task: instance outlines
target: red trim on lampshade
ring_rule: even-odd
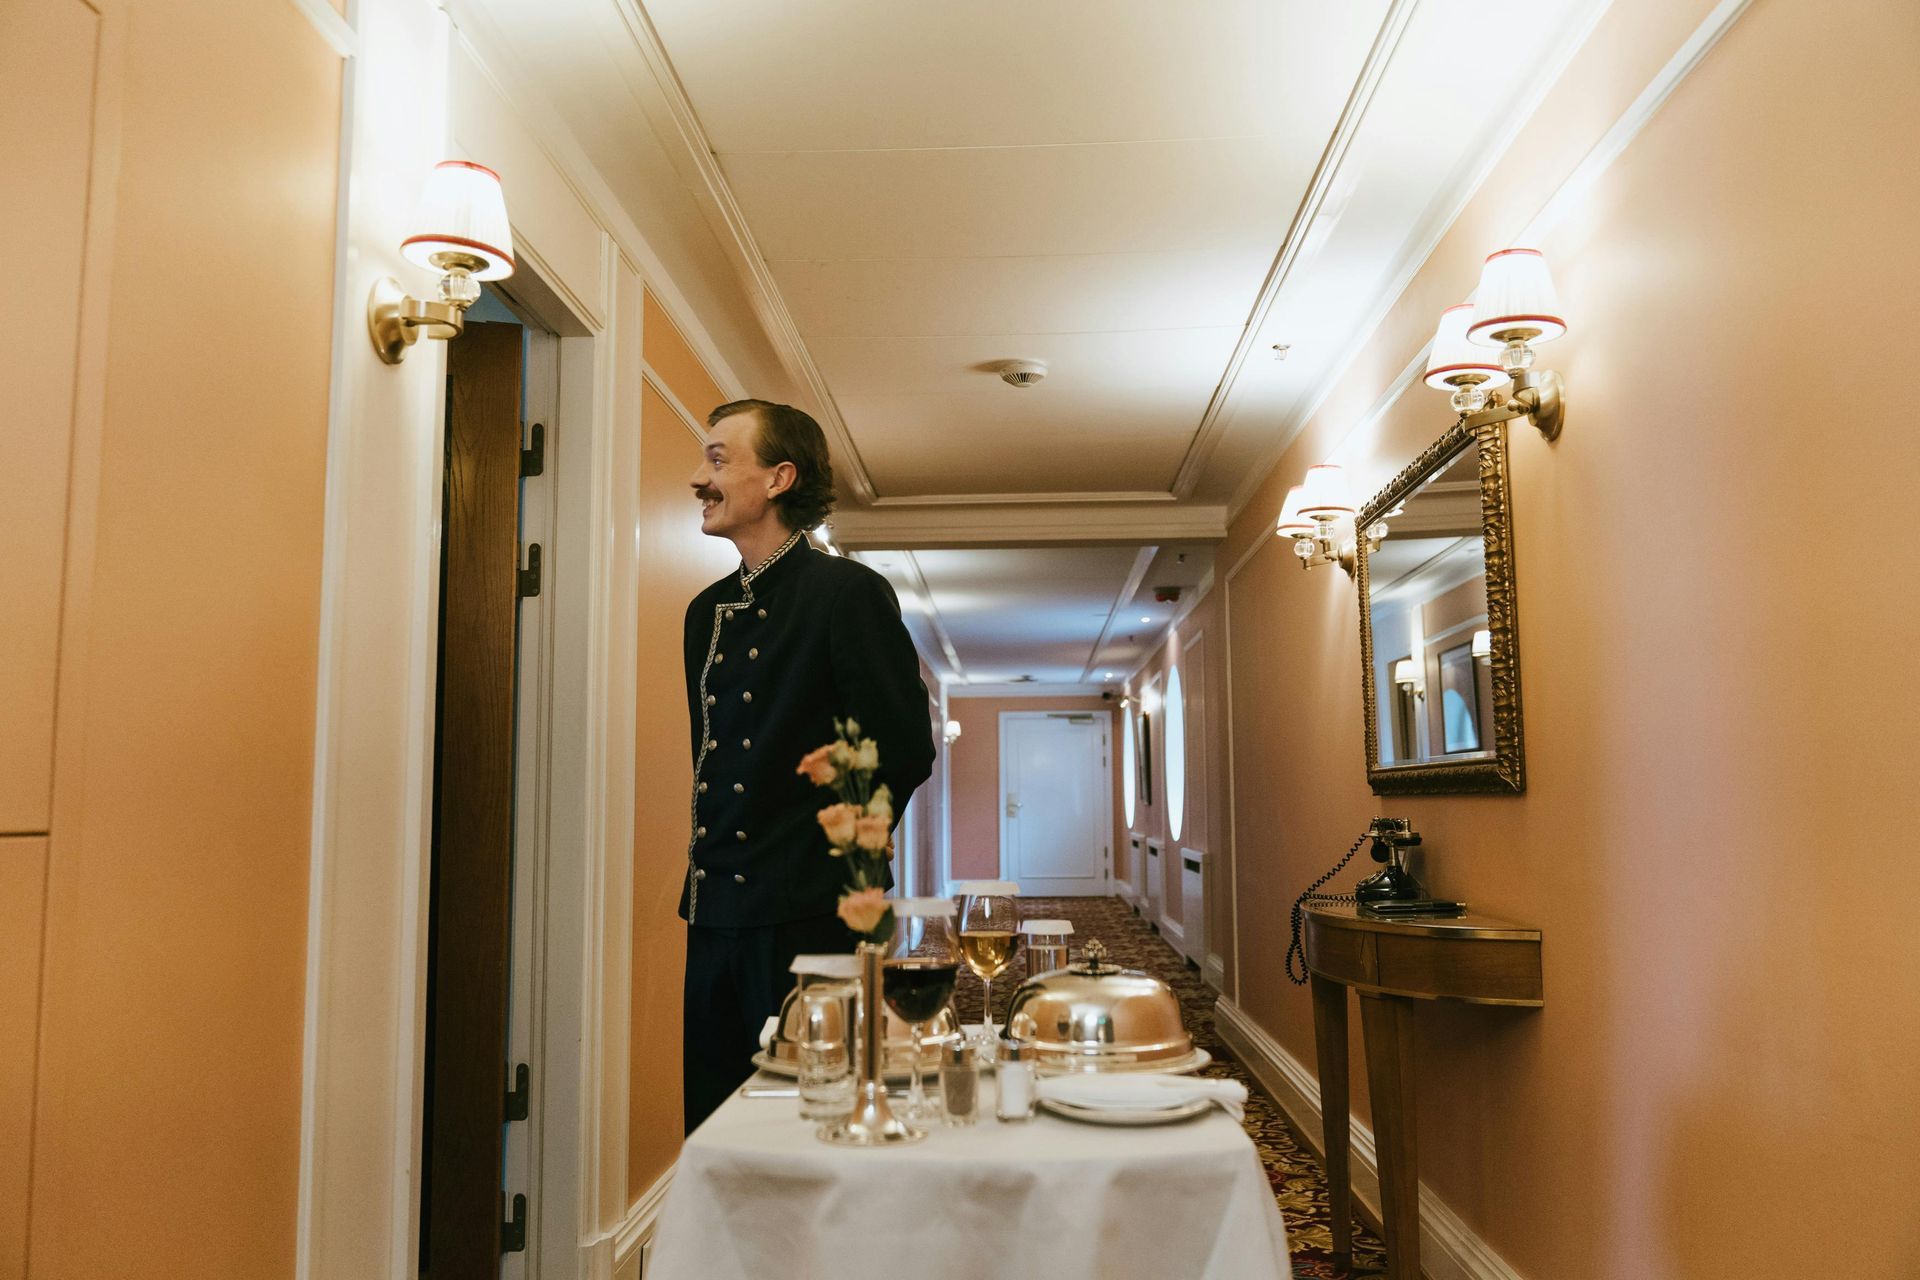
[[[401,244],[402,251],[408,245],[416,243],[437,243],[455,245],[476,249],[499,259],[511,267],[517,266],[511,253],[502,250],[495,246],[470,238],[448,234],[421,234],[406,238]]]
[[[1442,311],[1442,317],[1455,311],[1466,309],[1471,310],[1475,304],[1470,302],[1451,305]]]
[[[1495,258],[1511,254],[1525,254],[1538,257],[1544,257],[1542,250],[1527,248],[1508,248],[1489,254],[1485,261],[1490,262]]]
[[[1559,325],[1563,330],[1569,328],[1563,318],[1549,315],[1517,314],[1493,317],[1475,323],[1468,329],[1469,335],[1487,329],[1511,324],[1515,322],[1543,321]]]
[[[491,177],[497,182],[501,181],[500,176],[496,171],[487,166],[472,161],[459,159],[448,159],[437,163],[435,168],[456,167],[463,167],[483,173]]]
[[[1427,371],[1425,377],[1429,379],[1460,371],[1481,371],[1506,377],[1506,371],[1496,364],[1486,363],[1467,363],[1463,362],[1439,366]]]

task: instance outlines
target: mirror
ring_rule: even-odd
[[[1355,525],[1367,530],[1382,522],[1387,533],[1375,546],[1363,538],[1356,549],[1369,784],[1377,794],[1522,791],[1524,783],[1504,423],[1473,428],[1458,423],[1362,508]]]

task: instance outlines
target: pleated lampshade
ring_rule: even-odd
[[[1289,488],[1277,525],[1276,534],[1283,537],[1298,537],[1312,534],[1316,531],[1313,522],[1300,514],[1300,506],[1305,494],[1305,485],[1296,485]]]
[[[401,243],[401,252],[409,261],[434,270],[433,255],[444,252],[462,253],[481,259],[486,265],[471,274],[480,281],[509,277],[515,269],[511,233],[498,173],[484,166],[465,160],[441,161],[431,173],[410,222],[413,232]]]
[[[1298,514],[1309,519],[1333,519],[1342,516],[1352,516],[1355,512],[1350,490],[1342,468],[1335,464],[1318,464],[1308,468],[1303,487],[1304,491]]]
[[[1563,336],[1567,328],[1548,265],[1539,250],[1510,247],[1487,257],[1475,297],[1474,315],[1466,333],[1471,342],[1489,346],[1503,346],[1506,340],[1493,335],[1515,329],[1536,330],[1527,340],[1533,345]]]
[[[1475,306],[1464,302],[1448,308],[1442,313],[1431,349],[1425,380],[1426,385],[1438,390],[1450,390],[1454,387],[1446,379],[1476,373],[1485,375],[1486,380],[1478,384],[1481,390],[1490,391],[1507,385],[1511,380],[1503,368],[1486,354],[1485,348],[1468,340],[1467,330],[1474,318]]]

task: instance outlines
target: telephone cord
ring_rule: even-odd
[[[1354,903],[1358,899],[1352,894],[1321,894],[1316,891],[1339,874],[1373,834],[1369,831],[1359,836],[1346,853],[1333,867],[1311,884],[1296,900],[1291,910],[1291,942],[1285,958],[1285,974],[1294,985],[1305,985],[1310,979],[1304,956],[1303,936],[1304,906],[1310,902],[1335,903]]]

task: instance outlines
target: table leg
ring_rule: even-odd
[[[1385,1276],[1390,1280],[1421,1280],[1418,1181],[1415,1133],[1415,1044],[1413,1036],[1413,1001],[1407,998],[1360,993],[1360,1003],[1373,1116],[1387,1258]]]
[[[1333,1262],[1342,1272],[1351,1270],[1351,1189],[1349,1155],[1350,1122],[1347,988],[1343,984],[1315,975],[1311,977],[1324,1161],[1328,1190]]]

